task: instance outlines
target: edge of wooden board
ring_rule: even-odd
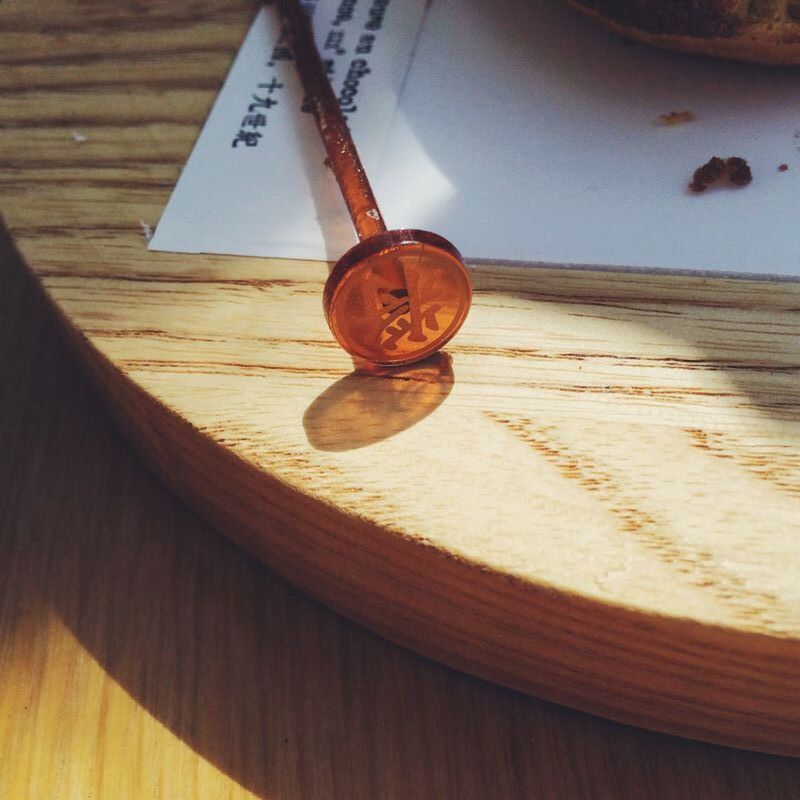
[[[344,513],[285,484],[223,448],[149,394],[113,364],[76,328],[39,281],[65,334],[109,410],[136,449],[168,486],[222,532],[288,581],[353,620],[414,651],[471,674],[576,709],[661,732],[782,755],[800,756],[800,648],[795,640],[701,624],[694,620],[658,615],[557,590],[472,564],[442,549]],[[796,291],[784,296],[780,286],[731,281],[728,288],[751,297],[753,289],[781,304],[796,302]],[[479,269],[478,286],[497,280],[510,286],[520,279],[514,272]],[[651,300],[659,279],[645,280]],[[694,279],[701,295],[706,281]],[[673,293],[665,281],[664,300]],[[555,275],[539,275],[549,284]]]

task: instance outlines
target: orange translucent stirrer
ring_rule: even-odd
[[[406,364],[421,360],[440,349],[459,330],[471,306],[471,281],[458,250],[447,240],[429,231],[407,229],[387,230],[339,104],[326,75],[313,36],[310,19],[297,0],[277,0],[294,55],[296,67],[339,186],[360,241],[335,264],[324,287],[323,304],[327,322],[335,338],[352,356],[380,365]]]

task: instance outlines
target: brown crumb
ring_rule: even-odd
[[[694,192],[703,192],[710,185],[723,176],[725,169],[725,164],[724,160],[718,157],[714,156],[706,163],[695,170],[692,181],[688,187]]]
[[[690,190],[697,193],[705,191],[710,185],[722,179],[726,179],[731,183],[737,186],[743,186],[749,184],[752,180],[752,174],[750,168],[745,159],[738,157],[730,157],[725,159],[715,156],[694,172],[692,181],[689,185]]]
[[[695,115],[690,111],[687,110],[683,111],[672,111],[667,114],[663,114],[659,115],[660,122],[665,125],[672,126],[687,123],[695,120]]]
[[[778,166],[778,171],[782,172],[786,172],[789,168],[787,163],[783,163]]]
[[[738,157],[729,157],[726,163],[728,180],[736,186],[743,186],[749,184],[752,180],[752,174],[750,168],[745,159]]]

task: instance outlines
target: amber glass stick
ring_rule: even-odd
[[[387,231],[339,104],[329,81],[316,46],[310,18],[298,0],[276,0],[294,56],[295,64],[330,162],[359,239],[335,264],[324,285],[323,306],[328,324],[336,340],[356,359],[383,365],[409,364],[423,359],[440,349],[461,327],[471,304],[471,282],[461,256],[451,243],[430,231],[403,229]]]
[[[278,0],[278,6],[294,56],[297,70],[326,150],[328,159],[339,185],[359,239],[363,240],[387,230],[383,220],[347,124],[326,74],[315,42],[310,18],[297,0]]]

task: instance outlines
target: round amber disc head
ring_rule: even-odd
[[[445,239],[433,233],[417,230],[395,230],[382,233],[361,242],[350,250],[337,262],[326,283],[324,295],[324,309],[329,326],[335,338],[354,357],[378,364],[405,364],[423,359],[440,349],[460,328],[469,310],[472,292],[469,275],[456,248]]]

